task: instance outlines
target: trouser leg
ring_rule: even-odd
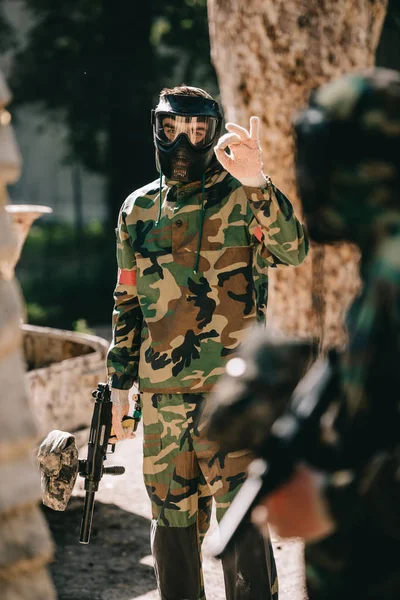
[[[200,545],[201,546],[208,531],[210,526],[212,510],[212,497],[209,493],[209,486],[205,484],[201,485],[200,483],[199,487],[198,510],[198,529]],[[205,494],[201,492],[202,488],[206,488]]]
[[[227,553],[222,562],[223,566],[227,600],[278,600],[278,584],[276,567],[270,539],[266,540],[250,522],[243,529],[243,533],[237,541],[231,552]],[[246,478],[248,465],[254,457],[247,451],[226,454],[219,453],[217,445],[199,437],[195,442],[195,446],[200,468],[216,501],[218,522],[224,516]]]
[[[160,594],[162,600],[205,600],[201,564],[201,537],[208,528],[207,515],[209,503],[204,489],[204,500],[199,504],[199,479],[200,473],[196,456],[191,441],[190,423],[191,419],[187,412],[183,395],[157,395],[143,394],[144,453],[143,469],[145,485],[152,503],[152,513],[151,542],[156,576]]]
[[[244,529],[240,537],[230,550],[226,553],[222,560],[226,593],[227,600],[278,600],[278,586],[276,568],[270,539],[265,540],[250,522]]]
[[[200,555],[198,549],[198,536],[196,524],[186,527],[166,527],[159,524],[154,518],[151,527],[151,545],[157,582],[160,594],[162,600],[201,600],[204,596],[202,590],[203,585],[202,580]]]
[[[204,582],[201,561],[202,563],[201,546],[210,524],[212,501],[212,497],[199,495],[197,517],[196,523],[187,527],[166,527],[158,524],[157,519],[152,519],[151,530],[151,546],[158,586],[163,600],[190,600],[194,599],[205,600]]]

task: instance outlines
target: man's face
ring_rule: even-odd
[[[208,130],[208,125],[202,117],[189,117],[191,118],[173,116],[172,118],[168,116],[163,119],[162,123],[164,136],[171,142],[172,142],[182,133],[186,134],[191,143],[195,146],[203,144]]]

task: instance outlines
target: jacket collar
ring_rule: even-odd
[[[165,178],[166,185],[170,188],[178,188],[180,193],[188,196],[197,193],[201,191],[202,187],[202,180],[184,183],[170,179]],[[223,167],[219,164],[208,168],[206,171],[205,186],[207,188],[213,186],[217,181],[221,179],[221,176],[224,172]]]

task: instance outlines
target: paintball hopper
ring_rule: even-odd
[[[85,544],[89,543],[94,508],[95,494],[98,490],[103,474],[120,475],[125,472],[125,467],[113,465],[108,467],[103,465],[107,457],[109,444],[113,454],[117,440],[112,430],[112,407],[110,387],[107,383],[98,383],[97,389],[92,392],[92,396],[95,400],[89,434],[87,458],[80,460],[75,442],[75,438],[72,434],[54,429],[43,441],[39,448],[38,457],[41,472],[42,498],[43,504],[55,510],[64,511],[72,494],[78,473],[85,481],[84,487],[85,495],[79,542]],[[141,405],[137,395],[133,417],[125,417],[122,426],[135,431],[141,419]]]
[[[231,452],[246,448],[259,453],[274,422],[284,411],[297,384],[311,365],[316,355],[316,344],[288,338],[276,333],[267,333],[265,327],[257,326],[251,330],[237,355],[228,361],[225,370],[211,393],[203,414],[203,432],[207,438],[218,443],[224,452]]]
[[[37,457],[39,463],[41,479],[42,500],[43,504],[57,511],[64,511],[66,508],[72,493],[78,473],[78,450],[75,443],[75,437],[70,433],[58,430],[53,430],[46,437],[40,445]]]

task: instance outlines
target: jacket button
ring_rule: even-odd
[[[177,220],[175,223],[176,227],[181,227],[183,223],[182,220]]]

